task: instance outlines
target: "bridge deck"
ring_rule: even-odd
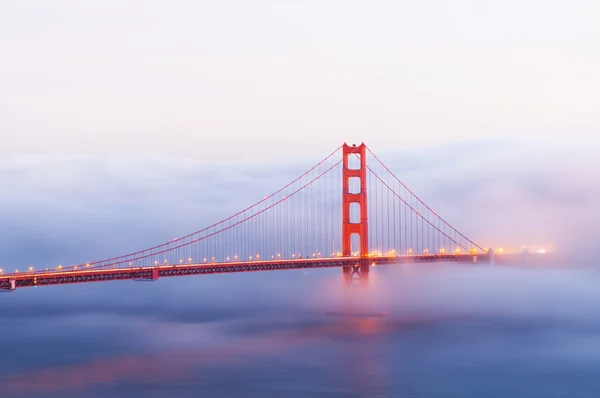
[[[60,270],[36,271],[16,273],[0,276],[0,289],[7,290],[23,287],[41,286],[121,280],[155,280],[163,277],[246,272],[297,269],[326,268],[354,266],[358,264],[359,257],[339,257],[335,258],[319,258],[286,260],[195,264],[185,264],[165,265],[150,267],[87,268],[74,270]],[[372,265],[432,262],[469,262],[487,260],[488,254],[460,254],[446,255],[433,254],[425,255],[381,256],[368,258]]]

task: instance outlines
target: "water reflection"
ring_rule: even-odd
[[[335,319],[327,318],[319,320],[323,323],[304,326],[297,324],[290,329],[267,331],[257,334],[253,333],[210,347],[194,348],[187,347],[133,355],[118,356],[87,362],[38,370],[9,377],[0,381],[0,390],[12,394],[33,392],[44,393],[66,390],[84,390],[95,384],[104,383],[135,382],[156,384],[193,378],[200,367],[221,367],[274,354],[280,354],[285,356],[285,352],[296,347],[312,344],[318,345],[330,340],[343,340],[349,351],[360,353],[359,357],[347,363],[343,361],[339,368],[347,367],[347,373],[353,376],[349,378],[359,384],[354,387],[366,391],[365,386],[360,383],[365,377],[380,374],[376,362],[377,352],[368,351],[375,341],[366,337],[381,336],[387,329],[383,318],[347,318],[339,317]],[[247,324],[248,330],[257,325]],[[240,329],[239,324],[234,327]]]

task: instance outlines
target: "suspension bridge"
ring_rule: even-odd
[[[258,202],[223,220],[192,233],[146,249],[103,260],[37,270],[30,269],[0,275],[0,290],[10,291],[24,287],[122,280],[156,280],[164,277],[224,273],[336,267],[341,269],[344,283],[355,285],[367,284],[370,266],[422,262],[493,262],[493,252],[482,248],[446,221],[416,195],[364,144],[358,146],[344,144],[296,179]]]

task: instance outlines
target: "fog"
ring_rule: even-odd
[[[332,377],[345,381],[339,391],[386,397],[390,391],[448,392],[472,389],[475,395],[484,393],[471,383],[473,373],[496,384],[495,374],[510,379],[509,369],[538,368],[552,362],[551,372],[572,372],[585,379],[588,367],[600,364],[597,310],[600,306],[600,269],[595,258],[598,216],[594,208],[599,198],[593,159],[583,151],[577,156],[559,156],[553,147],[534,141],[509,141],[477,142],[419,150],[391,150],[380,155],[398,176],[441,215],[484,247],[546,245],[555,252],[545,261],[528,262],[525,258],[511,264],[456,264],[379,266],[372,269],[369,290],[344,288],[338,269],[267,272],[160,279],[156,282],[117,282],[23,289],[0,295],[0,343],[5,345],[0,366],[0,388],[10,397],[91,396],[160,395],[160,391],[182,391],[182,397],[196,394],[281,396],[279,391],[262,388],[261,379],[267,375],[298,394],[320,396],[331,389]],[[13,156],[0,158],[0,183],[7,188],[0,193],[0,266],[6,270],[33,265],[38,268],[117,255],[174,238],[224,218],[282,186],[317,161],[317,157],[282,165],[260,164],[216,168],[195,160],[161,157]],[[527,383],[495,386],[498,396],[515,395],[542,383],[535,372]],[[429,375],[443,384],[432,386]],[[356,377],[367,370],[371,378]],[[345,312],[361,317],[336,316]]]
[[[348,389],[372,393],[379,376],[389,385],[382,347],[393,344],[401,349],[403,361],[410,360],[412,370],[399,368],[413,379],[423,366],[430,372],[444,371],[446,361],[459,359],[470,372],[505,362],[524,364],[549,361],[555,370],[570,366],[594,366],[600,362],[597,310],[600,306],[600,274],[596,267],[547,267],[438,264],[377,267],[373,269],[369,290],[344,289],[339,270],[314,270],[166,279],[151,283],[120,282],[28,289],[0,296],[3,317],[0,338],[4,346],[0,385],[8,397],[75,395],[85,391],[93,397],[134,391],[153,394],[162,388],[182,388],[186,391],[225,391],[222,382],[249,378],[251,388],[261,374],[277,369],[334,366],[323,372],[363,372],[369,363],[361,363],[357,369],[342,360],[344,348],[352,350],[354,361],[366,355],[377,369],[363,388],[352,381]],[[364,314],[354,319],[327,314],[344,312]],[[329,359],[320,357],[324,351],[331,352]],[[245,377],[238,372],[246,367]]]
[[[19,0],[0,5],[0,273],[89,262],[139,250],[185,235],[230,216],[288,183],[341,144],[365,142],[425,203],[479,246],[497,251],[496,263],[373,266],[368,290],[344,287],[339,268],[162,278],[152,283],[128,281],[25,288],[0,294],[0,398],[241,397],[377,397],[596,398],[600,389],[599,288],[600,185],[599,51],[599,1],[520,1],[385,2],[177,1],[62,0],[57,2]],[[539,248],[549,253],[524,256],[511,255]]]

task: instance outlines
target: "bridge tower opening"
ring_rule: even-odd
[[[367,190],[366,176],[367,172],[366,161],[366,147],[364,143],[358,146],[354,145],[350,146],[345,143],[342,147],[343,155],[343,167],[342,178],[343,182],[342,201],[342,253],[343,257],[357,256],[356,265],[342,268],[344,284],[358,286],[367,285],[369,272],[369,257]],[[351,204],[359,205],[359,221],[351,220]],[[353,254],[352,237],[358,235],[359,248]],[[351,178],[360,188],[351,190]],[[358,167],[350,167],[356,165]]]

